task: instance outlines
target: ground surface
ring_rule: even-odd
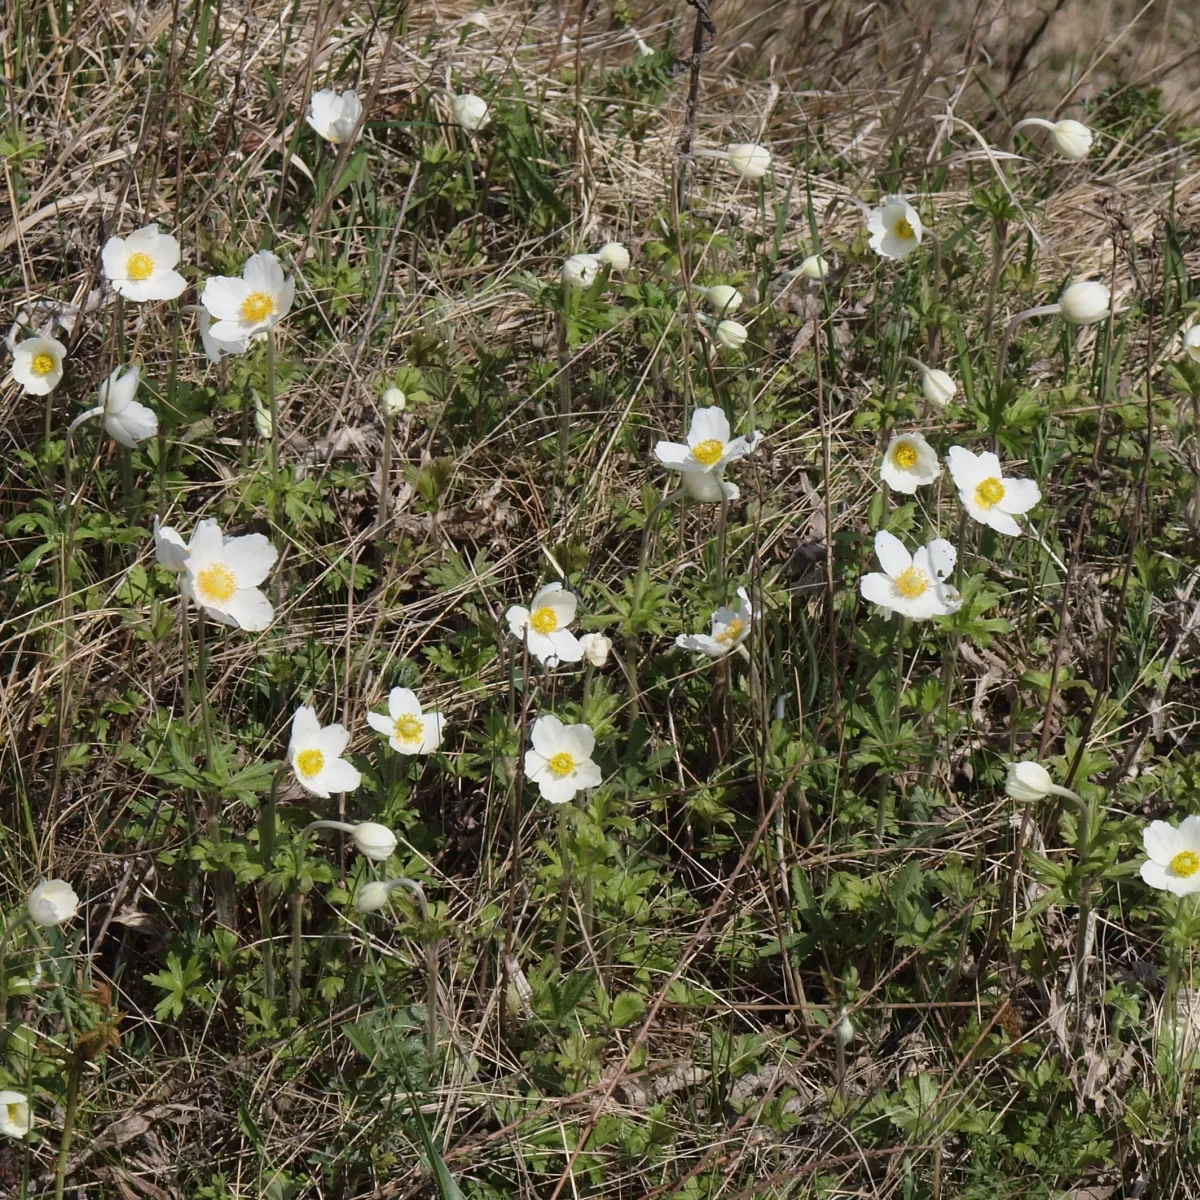
[[[40,331],[69,347],[64,379],[47,399],[0,388],[0,867],[8,925],[0,1085],[31,1098],[33,1133],[0,1142],[5,1194],[143,1197],[594,1196],[1179,1197],[1197,1194],[1192,905],[1140,879],[1145,825],[1200,812],[1196,669],[1200,370],[1182,350],[1200,266],[1196,14],[1187,4],[990,4],[913,9],[829,3],[716,7],[693,60],[695,9],[291,5],[35,3],[6,13],[0,285],[12,345]],[[268,630],[201,627],[149,534],[156,516],[189,538],[202,517],[274,545]],[[909,496],[880,485],[880,460],[892,434],[916,430],[936,449],[991,451],[1043,495],[1014,538],[967,517],[949,474]],[[267,247],[295,277],[295,303],[273,336],[214,366],[202,353],[195,310],[203,283]],[[914,547],[939,534],[957,546],[957,614],[904,623],[861,598],[882,527]],[[651,453],[712,403],[761,445],[726,471],[741,497],[727,505],[664,501],[679,482]],[[580,597],[575,627],[613,639],[606,665],[539,670],[503,616],[558,579]],[[100,246],[154,220],[180,240],[188,289],[178,301],[118,303],[101,270]],[[593,728],[603,787],[552,807],[525,772],[531,725],[546,712]],[[362,786],[325,800],[303,791],[284,755],[301,704],[346,727]],[[114,366],[137,362],[160,432],[126,451],[92,419],[64,438]],[[437,752],[403,758],[366,724],[400,685],[446,716]],[[861,206],[904,192],[931,233],[903,261],[875,255]],[[1049,314],[1019,325],[997,370],[1007,321],[1088,277],[1112,289],[1112,315],[1080,330]],[[363,140],[339,149],[305,125],[309,95],[355,86],[366,107]],[[715,660],[678,647],[744,587],[757,614],[741,650]],[[29,889],[47,875],[70,881],[82,903],[74,921],[35,933],[18,922]],[[563,258],[616,239],[633,262],[581,292],[560,285]],[[336,829],[300,836],[311,820],[372,821],[396,831],[396,854],[376,864]],[[1061,159],[1045,129],[1010,130],[1024,116],[1079,118],[1096,132],[1084,161]],[[737,285],[746,344],[726,349],[698,285]],[[1006,764],[1030,758],[1083,799],[1010,797]],[[772,171],[756,183],[703,152],[751,140],[771,147]],[[422,885],[427,914],[403,886],[374,914],[355,909],[365,883],[404,876]],[[470,134],[453,122],[451,96],[470,90],[489,101],[491,122]],[[949,372],[958,389],[948,408],[926,401],[917,362]],[[796,272],[817,249],[830,265],[823,281]],[[394,422],[380,408],[388,385],[408,395]]]

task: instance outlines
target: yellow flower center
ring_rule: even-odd
[[[724,452],[724,444],[718,439],[708,439],[701,442],[693,448],[692,453],[694,458],[703,465],[709,466],[717,462],[722,456]]]
[[[7,1118],[10,1124],[18,1125],[22,1123],[20,1109],[20,1105],[15,1103],[8,1103],[6,1107]]]
[[[981,508],[989,510],[1001,501],[1005,494],[1005,489],[1001,480],[996,477],[989,477],[977,485],[975,492],[975,502]]]
[[[131,280],[142,281],[150,277],[153,273],[155,264],[151,256],[145,253],[139,252],[129,256],[126,266],[126,274]]]
[[[734,644],[742,635],[745,630],[745,623],[739,618],[735,618],[714,638],[719,644],[728,646]]]
[[[542,606],[533,612],[530,621],[532,627],[538,634],[547,635],[558,630],[558,617],[556,611],[548,606]]]
[[[900,595],[907,599],[916,599],[928,591],[929,583],[925,575],[913,566],[908,566],[895,580],[895,588]]]
[[[237,591],[237,581],[232,571],[225,564],[215,563],[198,572],[196,581],[200,600],[207,602],[223,603],[231,599]]]
[[[276,311],[274,299],[266,293],[259,291],[254,291],[249,294],[243,303],[240,310],[243,319],[248,322],[259,322],[264,320]]]
[[[302,751],[296,757],[296,768],[303,777],[310,778],[320,773],[325,764],[325,756],[321,750],[314,748],[309,748]]]
[[[914,467],[918,460],[918,453],[911,443],[905,442],[897,446],[893,453],[893,461],[899,467],[906,470]]]
[[[1191,851],[1184,851],[1177,854],[1171,859],[1170,868],[1175,875],[1186,878],[1196,874],[1200,869],[1200,856]]]
[[[52,372],[55,368],[56,364],[56,360],[50,353],[44,352],[40,352],[33,358],[31,366],[34,373],[39,376],[44,376]]]
[[[405,742],[418,742],[422,740],[424,731],[423,723],[415,714],[404,714],[395,721],[394,736],[399,740]]]
[[[908,220],[902,216],[895,223],[893,231],[895,236],[903,240],[909,240],[915,237],[914,229]]]
[[[561,779],[574,772],[576,763],[572,755],[564,751],[559,751],[548,760],[548,766],[550,770],[556,777]]]

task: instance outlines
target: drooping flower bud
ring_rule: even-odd
[[[1068,286],[1061,295],[1059,303],[1064,320],[1073,325],[1084,326],[1097,323],[1105,319],[1109,314],[1111,296],[1108,287],[1097,281],[1079,281]]]

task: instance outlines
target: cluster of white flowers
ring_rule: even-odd
[[[630,252],[624,244],[617,242],[607,242],[594,253],[578,253],[570,256],[563,262],[561,270],[562,281],[568,288],[581,289],[590,287],[606,265],[612,273],[621,273],[629,268],[631,261]]]

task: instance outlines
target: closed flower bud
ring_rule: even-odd
[[[1184,337],[1184,349],[1187,354],[1193,361],[1200,362],[1200,323],[1188,329]]]
[[[577,254],[571,256],[564,261],[561,272],[563,281],[568,287],[579,288],[588,288],[594,282],[601,265],[597,256],[589,254]]]
[[[1038,763],[1031,761],[1026,761],[1009,764],[1005,788],[1007,795],[1020,802],[1028,803],[1043,799],[1049,795],[1053,786],[1053,781],[1048,771]]]
[[[948,373],[939,369],[929,369],[923,373],[922,384],[922,391],[925,398],[931,403],[939,407],[946,407],[955,396],[957,389],[956,383]]]
[[[623,272],[629,268],[631,260],[630,251],[620,242],[610,242],[603,245],[594,257],[602,264],[608,265],[612,271],[618,273]]]
[[[383,825],[373,822],[363,822],[353,826],[352,835],[357,851],[373,861],[384,861],[390,857],[396,848],[397,840],[393,832]]]
[[[386,906],[391,889],[386,881],[370,881],[360,887],[354,902],[354,906],[357,911],[363,913],[369,913],[378,911]]]
[[[453,97],[452,108],[454,119],[458,125],[468,132],[475,132],[485,127],[490,121],[488,105],[480,96],[469,93]]]
[[[843,1015],[836,1028],[835,1033],[835,1037],[839,1046],[844,1047],[852,1041],[855,1035],[855,1029],[848,1015]]]
[[[814,254],[805,258],[801,264],[799,270],[800,275],[810,280],[817,281],[824,279],[828,272],[828,264],[822,256]]]
[[[579,640],[583,650],[584,659],[593,667],[601,668],[606,665],[612,645],[611,639],[600,633],[590,633],[582,635]]]
[[[65,924],[74,918],[78,911],[79,901],[76,894],[66,881],[51,879],[42,882],[33,889],[28,898],[28,911],[30,919],[38,926],[47,927]]]
[[[748,331],[746,327],[737,321],[727,319],[719,322],[715,330],[715,337],[719,344],[726,350],[738,350],[743,346],[748,337]]]
[[[394,419],[404,412],[406,408],[406,396],[401,390],[395,387],[389,387],[384,392],[381,399],[382,410],[387,418]]]
[[[1052,138],[1056,148],[1063,157],[1073,160],[1083,159],[1090,151],[1093,140],[1092,131],[1082,123],[1072,119],[1063,119],[1052,125]]]
[[[724,314],[732,314],[740,309],[743,299],[741,293],[731,285],[723,284],[719,284],[704,288],[699,287],[692,289],[707,300],[717,312]]]
[[[255,396],[255,411],[254,420],[256,429],[260,437],[264,439],[270,439],[273,434],[273,423],[271,414],[263,405],[260,399]]]
[[[1081,281],[1069,285],[1063,292],[1059,301],[1060,309],[1065,320],[1072,325],[1085,326],[1104,320],[1109,314],[1111,296],[1109,290],[1104,284],[1097,281]]]
[[[753,143],[733,144],[726,148],[726,161],[739,175],[750,180],[757,180],[763,177],[770,168],[772,159],[771,153],[766,147]]]

